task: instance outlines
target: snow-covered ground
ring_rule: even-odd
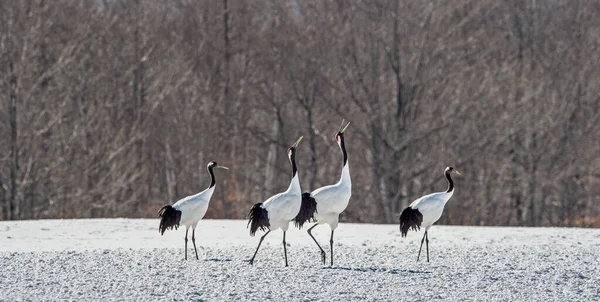
[[[57,220],[0,222],[0,300],[125,300],[148,301],[156,300],[263,301],[344,301],[348,300],[387,301],[600,301],[600,230],[565,228],[518,228],[435,226],[430,231],[431,262],[427,263],[423,254],[420,262],[415,262],[422,233],[410,232],[408,238],[401,238],[397,225],[343,224],[335,231],[335,266],[321,265],[317,248],[304,230],[289,229],[287,237],[290,268],[283,267],[282,231],[273,232],[266,238],[253,266],[247,264],[260,237],[249,237],[245,221],[225,220],[202,220],[195,234],[201,260],[183,261],[184,229],[168,231],[161,237],[158,232],[158,219],[94,219],[90,220]],[[329,227],[320,225],[313,232],[324,248],[329,252]],[[187,254],[193,259],[193,247]]]

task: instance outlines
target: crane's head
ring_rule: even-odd
[[[336,141],[340,147],[344,138],[344,132],[349,125],[350,123],[349,121],[346,125],[345,122],[345,120],[343,119],[341,124],[339,128],[338,127],[338,132],[336,133],[335,138]]]
[[[448,166],[445,170],[445,174],[454,174],[461,175],[458,171],[451,166]]]
[[[218,165],[218,163],[212,160],[208,163],[207,168],[211,169],[214,168],[219,168],[228,170],[229,168],[224,166]]]
[[[290,159],[291,160],[295,154],[296,149],[298,145],[303,138],[303,136],[301,136],[293,145],[288,148],[287,152],[288,156]]]

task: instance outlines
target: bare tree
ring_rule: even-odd
[[[466,175],[456,180],[457,191],[440,222],[451,224],[600,226],[598,155],[600,75],[593,63],[600,60],[598,35],[600,4],[577,1],[421,1],[290,1],[214,2],[205,0],[181,1],[107,1],[83,2],[35,0],[22,2],[0,2],[0,137],[0,206],[2,219],[20,219],[90,217],[152,217],[162,205],[203,189],[206,163],[213,159],[233,168],[222,176],[207,216],[213,218],[243,218],[249,206],[287,186],[289,170],[285,150],[300,134],[306,136],[297,158],[303,188],[308,191],[339,179],[339,153],[332,133],[343,117],[353,123],[346,134],[354,190],[351,202],[340,218],[344,221],[395,223],[399,212],[418,196],[444,189],[443,168],[451,164]]]

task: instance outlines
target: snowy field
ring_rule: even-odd
[[[333,301],[423,301],[428,300],[451,301],[600,301],[600,229],[470,227],[434,226],[430,233],[431,262],[427,263],[423,254],[420,262],[415,262],[422,233],[410,232],[408,238],[401,238],[397,225],[341,224],[335,236],[335,266],[320,264],[318,249],[304,230],[290,229],[287,235],[290,268],[283,267],[282,231],[273,232],[266,238],[253,267],[248,264],[260,237],[249,237],[245,221],[221,220],[202,220],[195,234],[201,261],[194,260],[192,247],[188,254],[191,260],[183,261],[184,230],[168,231],[161,237],[158,232],[159,219],[96,219],[92,220],[59,220],[0,222],[0,301],[76,300],[197,301]],[[313,232],[328,253],[329,230],[327,226],[318,226]]]

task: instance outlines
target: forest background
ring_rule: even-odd
[[[351,222],[395,223],[401,210],[419,196],[447,188],[442,171],[451,164],[464,175],[456,180],[456,191],[441,220],[442,224],[600,227],[600,1],[473,0],[441,1],[369,0],[293,0],[213,1],[30,0],[26,1],[0,1],[0,214],[1,220],[92,217],[155,217],[159,207],[204,189],[209,183],[206,164],[211,159],[231,168],[216,173],[218,185],[206,217],[243,219],[251,206],[288,187],[290,171],[285,150],[298,136],[304,135],[297,157],[302,189],[308,191],[338,181],[343,160],[333,137],[343,117],[352,123],[345,134],[353,183],[352,200],[340,220]]]

